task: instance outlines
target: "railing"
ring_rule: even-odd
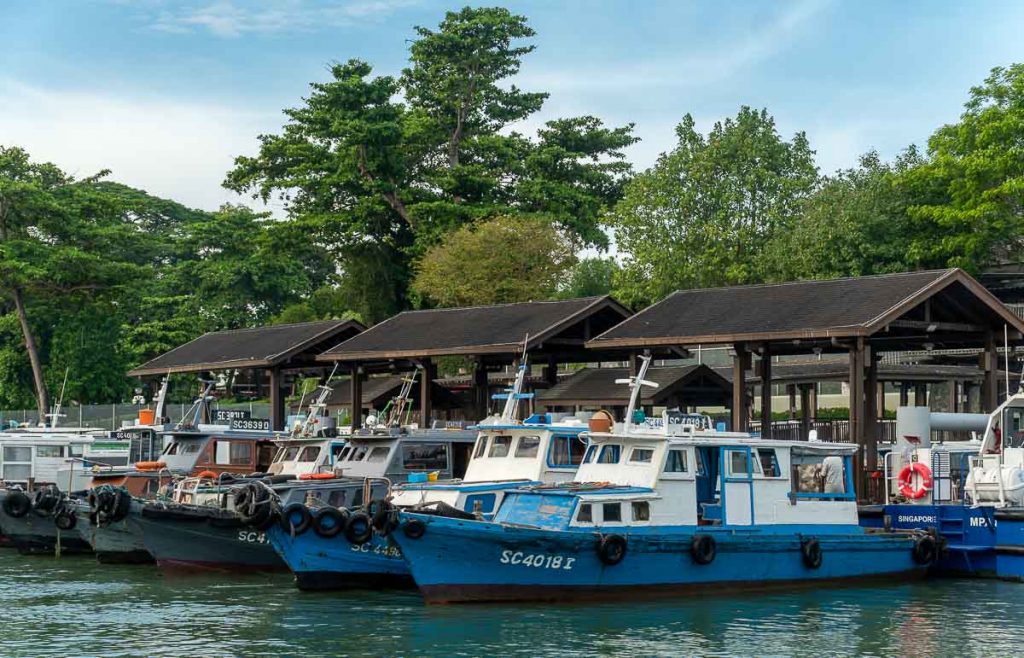
[[[128,404],[65,406],[61,417],[58,422],[58,426],[94,427],[98,429],[118,429],[126,422],[133,422],[137,419],[140,406]],[[7,427],[10,420],[21,424],[34,424],[38,422],[38,412],[34,410],[0,410],[0,428]],[[266,403],[246,403],[217,402],[217,409],[235,409],[248,410],[254,418],[269,418],[270,405]],[[169,404],[166,409],[172,423],[178,422],[189,408],[188,404]]]
[[[829,442],[850,443],[857,442],[850,435],[850,420],[823,420],[810,422],[810,429],[816,431],[818,440]],[[778,420],[771,423],[770,438],[785,440],[804,441],[809,438],[803,434],[801,422],[797,420]],[[894,443],[896,439],[896,421],[892,419],[882,419],[877,422],[878,441],[882,443]],[[932,440],[936,442],[970,440],[972,435],[968,432],[958,432],[938,431],[933,434]],[[758,421],[754,421],[750,425],[751,432],[760,432],[762,424]]]

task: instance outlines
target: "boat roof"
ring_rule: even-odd
[[[677,445],[744,447],[789,448],[803,451],[856,453],[859,445],[850,443],[816,442],[773,439],[764,439],[751,435],[732,432],[697,431],[691,434],[667,435],[661,432],[636,432],[622,433],[618,432],[604,433],[589,432],[586,436],[596,443],[606,443],[615,441],[644,442],[652,442],[664,441]]]

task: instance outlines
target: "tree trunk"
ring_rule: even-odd
[[[18,318],[22,328],[26,349],[28,353],[32,369],[35,384],[38,410],[40,422],[45,423],[47,419],[47,415],[49,408],[47,391],[42,368],[35,340],[29,324],[21,290],[20,288],[14,286],[12,293]]]

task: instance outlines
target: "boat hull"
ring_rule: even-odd
[[[209,509],[193,506],[147,504],[129,514],[128,524],[136,527],[141,534],[144,546],[162,570],[170,572],[244,572],[285,570],[286,566],[266,539],[265,533],[244,526],[235,514],[214,508]]]
[[[642,598],[654,594],[673,595],[682,593],[757,590],[876,580],[893,581],[922,575],[926,569],[914,561],[912,553],[913,538],[907,535],[867,533],[855,526],[837,528],[772,526],[754,529],[701,527],[698,532],[714,536],[717,549],[711,563],[697,564],[690,549],[695,529],[622,533],[628,542],[625,556],[619,564],[607,565],[598,557],[596,533],[546,530],[411,514],[427,526],[422,536],[412,540],[399,529],[393,536],[403,552],[419,588],[430,603],[482,601],[603,599]],[[822,549],[822,561],[816,569],[806,565],[801,554],[801,540],[815,538]]]
[[[400,587],[414,587],[412,577],[399,549],[388,543],[386,539],[374,534],[370,542],[357,547],[340,534],[331,538],[320,537],[311,529],[295,537],[276,524],[266,531],[267,539],[295,576],[297,587],[306,590],[352,589]]]
[[[935,566],[935,572],[945,575],[969,576],[1024,581],[1024,508],[995,509],[990,507],[973,507],[955,503],[951,504],[894,504],[862,508],[860,512],[861,525],[868,527],[891,527],[901,529],[931,531],[944,539],[944,548]]]
[[[32,509],[23,517],[12,517],[3,510],[2,503],[8,492],[0,489],[0,527],[11,545],[23,554],[54,554],[59,543],[61,553],[90,554],[92,550],[88,542],[82,539],[76,528],[68,531],[60,531],[54,523],[52,516],[41,517]]]
[[[140,529],[135,525],[129,523],[127,519],[98,526],[91,523],[89,506],[85,503],[79,502],[76,510],[78,518],[77,529],[81,537],[90,544],[98,562],[105,564],[152,564],[155,560],[145,547]],[[131,507],[137,513],[142,504],[134,500]]]

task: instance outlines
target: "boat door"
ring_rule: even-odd
[[[723,525],[754,525],[753,485],[753,456],[750,446],[722,446],[721,453],[720,473],[723,516]]]

